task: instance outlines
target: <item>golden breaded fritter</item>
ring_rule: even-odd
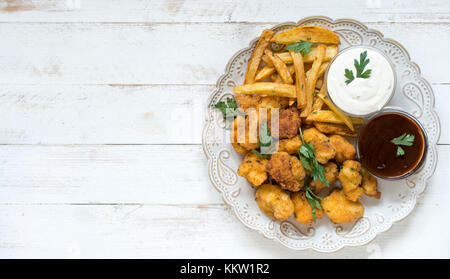
[[[234,149],[236,152],[244,155],[248,153],[248,150],[243,147],[237,143],[236,142],[232,142],[232,145]]]
[[[331,144],[335,147],[336,151],[336,155],[335,158],[337,162],[341,163],[347,160],[351,160],[355,158],[356,151],[355,147],[343,137],[339,135],[332,135],[331,137],[330,135],[330,140]]]
[[[261,96],[243,95],[236,95],[236,101],[240,106],[241,109],[245,111],[250,107],[255,107],[260,103],[262,98]]]
[[[284,109],[280,109],[279,114],[279,129],[278,138],[280,139],[284,139],[291,138],[295,136],[299,133],[299,128],[301,124],[301,121],[300,114],[296,107],[289,107],[291,108]]]
[[[289,98],[275,96],[243,95],[236,95],[236,101],[240,106],[241,109],[245,111],[249,108],[252,107],[257,109],[262,108],[268,108],[266,109],[275,108],[285,108],[289,106]]]
[[[294,205],[294,219],[298,222],[302,223],[309,226],[310,225],[314,222],[314,219],[312,213],[312,207],[308,201],[303,191],[299,192],[293,193],[291,195],[291,200],[293,201]],[[319,219],[323,217],[324,213],[324,211],[316,208],[315,210],[316,214],[316,218]]]
[[[373,197],[380,200],[381,194],[377,189],[377,179],[373,176],[366,170],[362,168],[362,186],[364,194]]]
[[[299,191],[303,186],[305,175],[305,171],[298,158],[294,156],[290,156],[287,152],[277,152],[272,154],[269,162],[266,168],[268,172],[273,179],[278,182],[283,189],[295,192]]]
[[[237,173],[242,177],[246,178],[247,180],[252,186],[257,187],[264,183],[268,179],[268,175],[266,171],[266,167],[269,161],[267,159],[260,157],[250,151],[244,158],[238,169]]]
[[[283,220],[289,218],[294,212],[294,204],[290,198],[290,196],[278,186],[270,184],[264,184],[257,188],[255,195],[256,202],[261,210],[267,215],[278,220]]]
[[[230,138],[234,148],[235,148],[236,152],[243,154],[244,153],[244,149],[249,151],[255,149],[259,148],[259,143],[258,134],[259,130],[258,123],[258,116],[256,110],[249,110],[248,114],[245,118],[241,116],[236,117],[232,124],[232,131],[230,134]]]
[[[314,145],[314,153],[318,162],[322,164],[326,164],[329,160],[334,158],[336,154],[336,149],[331,143],[329,138],[324,134],[320,132],[315,128],[310,128],[303,131],[303,138],[305,142]]]
[[[301,140],[300,135],[296,135],[295,137],[289,139],[285,139],[279,140],[278,151],[279,152],[286,152],[289,154],[298,154],[300,148],[302,144]]]
[[[338,177],[338,169],[336,164],[332,162],[329,162],[324,165],[325,171],[325,176],[326,178],[329,183],[330,187],[337,181]],[[313,188],[315,194],[319,193],[322,190],[328,187],[318,179],[316,180],[312,180],[310,184],[311,188]]]
[[[363,193],[363,189],[361,186],[362,179],[361,170],[361,163],[357,161],[351,160],[346,160],[343,164],[338,177],[342,185],[344,194],[345,194],[346,198],[352,201],[356,201],[361,197]]]
[[[362,204],[358,201],[351,201],[347,199],[343,191],[344,190],[334,190],[330,195],[326,197],[321,201],[321,205],[325,212],[332,222],[339,224],[352,222],[358,218],[362,217],[364,214],[364,208]]]
[[[256,106],[257,109],[264,108],[270,109],[271,108],[287,108],[289,105],[289,98],[280,97],[276,96],[263,96],[265,97],[261,97],[261,99],[257,105]]]

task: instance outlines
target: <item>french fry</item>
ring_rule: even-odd
[[[273,82],[274,81],[278,78],[278,73],[274,72],[276,73],[271,74],[270,78]]]
[[[266,66],[273,67],[273,64],[271,60],[268,56],[264,54],[262,57],[262,61],[264,62]]]
[[[306,95],[304,65],[303,58],[301,53],[300,52],[296,53],[292,51],[291,50],[290,54],[292,58],[294,66],[296,85],[295,83],[296,88],[297,102],[297,108],[304,108],[306,105]]]
[[[271,75],[271,80],[276,83],[283,83],[283,81],[278,73],[275,73]],[[289,66],[288,67],[289,73],[290,73],[292,77],[295,73],[295,70],[293,66],[291,65]]]
[[[318,74],[318,77],[322,76],[324,74],[329,63],[327,62],[325,63],[324,63],[321,65],[320,66]],[[306,70],[306,76],[310,75],[311,74],[310,70],[311,70],[310,68],[307,72]]]
[[[288,68],[289,72],[291,75],[291,76],[295,74],[295,69],[294,65],[289,65]]]
[[[274,67],[266,66],[265,65],[262,69],[257,72],[255,79],[255,81],[261,81],[265,79],[275,72],[276,71]]]
[[[338,47],[335,45],[328,45],[326,49],[325,55],[323,59],[324,62],[328,62],[336,55],[338,51]],[[313,46],[312,48],[311,46],[311,51],[303,57],[304,64],[305,63],[313,63],[316,56],[317,56],[318,52],[318,48],[317,46]],[[289,64],[293,63],[293,61],[292,56],[288,53],[290,52],[282,52],[278,53],[275,53],[275,57],[276,56],[280,57],[284,63]],[[268,59],[268,58],[265,54],[263,57],[263,61],[269,60]]]
[[[312,109],[314,111],[312,112],[319,110],[321,110],[323,106],[324,102],[323,103],[322,99],[317,97],[318,98],[315,98]],[[319,94],[321,93],[325,94],[325,88],[326,87],[322,86],[319,92]]]
[[[332,31],[326,28],[318,26],[302,26],[298,27],[284,31],[272,37],[270,41],[280,44],[288,44],[301,41],[301,40],[313,43],[320,43],[340,45],[340,41],[339,37]]]
[[[354,126],[353,128],[352,120],[346,115],[336,108],[333,103],[329,100],[327,96],[325,96],[325,92],[319,92],[318,97],[319,98],[339,117],[351,131],[355,131]]]
[[[337,115],[334,111],[330,110],[319,110],[311,113],[306,119],[308,121],[315,122],[313,121],[339,124],[345,124],[345,122],[339,117]],[[355,125],[359,125],[363,124],[364,120],[363,118],[351,117],[349,117],[350,122]]]
[[[265,50],[265,54],[270,58],[274,66],[278,73],[281,77],[284,83],[288,84],[292,84],[293,82],[293,80],[286,65],[278,56],[274,56],[270,50]]]
[[[269,82],[261,82],[259,83],[249,84],[237,86],[233,88],[234,94],[242,94],[246,95],[253,94],[259,95],[274,96],[294,98],[296,97],[295,86],[290,84],[280,84]]]
[[[336,134],[344,136],[352,137],[356,137],[357,133],[353,131],[350,130],[347,126],[339,124],[328,123],[318,122],[313,122],[314,126],[321,132],[327,134]]]
[[[316,90],[317,89],[321,89],[323,87],[323,83],[324,83],[322,79],[321,79],[317,80],[317,81],[315,85]]]
[[[337,45],[328,45],[326,48],[325,55],[323,60],[324,62],[328,62],[335,57],[338,52],[338,48]],[[318,46],[316,47],[311,47],[311,51],[307,54],[304,57],[305,64],[306,63],[313,63],[315,58],[318,54],[319,50]]]
[[[302,117],[308,117],[312,110],[313,100],[313,96],[315,85],[320,73],[320,69],[325,52],[326,46],[324,45],[319,45],[318,47],[319,51],[317,56],[313,64],[312,68],[308,72],[306,76],[306,105],[300,115]]]
[[[267,46],[269,45],[270,41],[274,34],[274,32],[270,30],[264,30],[262,33],[260,38],[258,42],[255,47],[247,66],[247,71],[245,77],[244,84],[251,84],[255,82],[255,78],[257,70],[261,61],[261,59]]]
[[[325,62],[327,63],[323,63],[320,67],[318,75],[319,77],[322,76],[325,72],[328,66],[329,62]]]
[[[312,110],[313,112],[319,110],[321,110],[323,108],[324,102],[319,98],[315,98],[313,104]]]
[[[279,74],[278,73],[274,82],[279,84],[283,84],[283,82]]]

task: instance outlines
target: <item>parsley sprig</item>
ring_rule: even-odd
[[[265,158],[269,158],[270,156],[270,154],[262,154],[255,149],[254,149],[250,151],[260,157]]]
[[[391,140],[391,142],[397,145],[397,156],[401,156],[405,155],[405,151],[404,150],[400,145],[407,146],[412,146],[414,141],[415,136],[413,135],[405,133],[400,136]]]
[[[300,52],[301,50],[302,56],[303,56],[309,53],[311,49],[312,43],[306,41],[300,40],[299,42],[295,42],[285,46],[285,49],[289,51],[293,51],[296,53]]]
[[[226,101],[226,103],[222,101],[220,101],[216,104],[215,104],[214,108],[218,109],[223,113],[224,119],[237,117],[238,116],[244,116],[244,114],[237,108],[237,104],[236,101],[231,98],[227,98]]]
[[[329,188],[329,183],[325,175],[326,171],[324,167],[320,165],[314,153],[314,146],[311,144],[309,144],[304,141],[301,129],[299,128],[302,144],[299,150],[299,158],[301,163],[305,169],[311,172],[311,175],[314,181],[318,179]]]
[[[367,69],[365,72],[364,70],[370,61],[371,60],[367,58],[367,51],[365,51],[360,54],[360,60],[358,63],[358,59],[354,59],[354,64],[356,71],[356,77],[359,78],[369,78],[371,74],[371,69]],[[345,72],[344,76],[348,79],[345,81],[347,85],[352,82],[355,78],[352,70],[346,69],[345,68]]]
[[[271,145],[272,143],[272,139],[270,131],[269,132],[267,122],[264,122],[261,126],[260,128],[259,139],[260,146],[267,147]]]
[[[315,223],[316,219],[316,209],[318,209],[322,210],[322,208],[320,202],[321,200],[322,202],[323,198],[318,196],[308,187],[306,187],[305,191],[305,195],[312,208],[312,215]]]
[[[271,147],[273,140],[270,132],[268,128],[267,122],[264,122],[261,126],[259,132],[259,144],[261,148],[261,151],[264,151],[263,154],[254,149],[251,152],[261,157],[266,158],[270,157],[270,154],[273,153],[269,147]]]

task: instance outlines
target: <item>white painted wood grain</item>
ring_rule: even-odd
[[[74,85],[0,85],[0,110],[2,114],[0,121],[0,144],[184,144],[201,143],[201,134],[203,129],[206,100],[213,90],[215,86],[170,86],[166,85],[144,86]]]
[[[276,23],[291,20],[297,20],[304,17],[314,15],[326,15],[338,18],[354,18],[363,21],[377,22],[381,21],[398,22],[425,22],[450,21],[450,3],[445,0],[414,1],[395,0],[397,1],[378,0],[354,1],[356,0],[299,1],[281,0],[276,2],[256,0],[238,1],[224,0],[219,5],[216,1],[196,0],[154,0],[150,1],[140,0],[32,0],[8,0],[0,4],[0,21],[11,21],[32,22],[39,21],[62,22],[85,21],[94,22],[142,22],[146,21],[159,22],[271,22]]]
[[[215,85],[156,85],[134,86],[84,85],[0,85],[0,109],[2,116],[0,120],[0,144],[163,144],[200,144],[203,125],[206,100],[214,89]],[[450,112],[447,108],[450,98],[450,85],[433,85],[436,96],[436,110],[443,120],[450,118]],[[444,128],[439,142],[443,144],[450,144],[450,132]]]
[[[323,255],[307,251],[299,252],[291,251],[247,229],[237,221],[229,207],[218,201],[219,193],[214,193],[213,186],[203,180],[205,176],[200,147],[183,150],[180,146],[166,147],[159,151],[157,147],[138,147],[110,146],[88,147],[34,147],[2,147],[0,154],[8,163],[2,166],[1,177],[11,185],[7,191],[1,186],[2,198],[0,205],[0,257],[191,257],[242,257],[246,258],[289,257],[301,258],[316,257],[448,257],[450,227],[445,225],[450,216],[450,189],[446,182],[447,163],[450,159],[450,146],[439,146],[440,162],[435,175],[411,216],[394,226],[390,231],[379,236],[368,246],[357,248],[347,248],[337,254]],[[166,165],[155,168],[155,164],[164,154],[180,154],[178,162],[174,166]],[[96,197],[111,204],[89,204]],[[32,168],[33,172],[25,171],[21,177],[16,173]],[[36,161],[41,161],[41,167],[36,167]],[[150,181],[138,181],[146,178],[154,178]],[[158,173],[171,174],[168,178]],[[144,156],[152,152],[154,157]],[[148,170],[148,175],[142,175]]]
[[[389,232],[380,234],[370,245],[357,248],[347,248],[335,254],[321,254],[309,251],[292,251],[244,227],[224,205],[200,207],[194,206],[106,205],[39,205],[14,205],[0,206],[2,216],[0,227],[2,234],[0,241],[0,257],[5,258],[146,258],[315,258],[447,258],[449,248],[447,236],[450,232],[448,226],[442,227],[442,217],[449,216],[436,214],[442,210],[450,210],[448,206],[438,207],[431,203],[419,204],[410,218],[394,226]],[[440,227],[439,234],[434,230]]]
[[[124,203],[181,204],[201,204],[222,203],[222,200],[210,182],[207,170],[207,163],[200,145],[96,145],[82,146],[78,145],[64,146],[17,146],[5,145],[0,147],[0,203],[12,204],[31,203]]]
[[[182,23],[170,24],[148,23],[0,23],[0,83],[5,84],[214,84],[222,73],[228,61],[235,52],[247,46],[251,40],[260,35],[263,29],[273,26],[273,24],[259,24],[235,23],[231,24],[211,23]],[[444,23],[421,24],[417,23],[373,23],[369,26],[379,30],[387,37],[394,38],[408,49],[412,59],[420,65],[424,76],[431,83],[450,83],[449,77],[445,69],[450,58],[447,48],[450,43],[450,24]],[[440,42],[432,43],[433,51],[430,51],[430,42]],[[438,52],[440,59],[435,59]]]
[[[159,204],[216,204],[222,202],[219,195],[210,182],[207,172],[207,165],[201,145],[168,145],[164,146],[154,145],[95,145],[83,146],[79,145],[67,146],[20,146],[2,145],[0,149],[0,177],[2,178],[0,186],[0,204],[62,204],[81,203],[85,204],[108,203]],[[437,171],[432,180],[426,194],[433,196],[434,201],[441,203],[450,198],[450,189],[447,185],[445,173],[450,159],[450,145],[439,145],[438,150],[439,154]]]

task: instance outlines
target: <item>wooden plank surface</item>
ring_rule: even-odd
[[[282,0],[274,2],[257,0],[239,1],[227,0],[221,1],[219,6],[216,1],[194,0],[154,0],[150,1],[140,0],[32,0],[8,0],[0,4],[0,21],[32,22],[37,21],[62,22],[94,22],[218,22],[267,22],[276,23],[288,20],[296,20],[313,15],[326,15],[338,18],[355,18],[362,21],[375,22],[383,21],[394,22],[450,22],[450,5],[448,1],[442,0],[436,0],[422,1],[418,0],[408,1],[397,0],[393,1],[373,0],[362,1],[344,0],[337,2],[333,0],[321,1],[298,1]]]
[[[214,86],[164,85],[132,86],[89,85],[0,85],[0,106],[3,116],[0,120],[0,144],[193,144],[200,144],[207,96],[213,91]]]
[[[450,245],[446,238],[450,232],[449,224],[441,222],[450,218],[449,191],[446,180],[450,159],[450,135],[445,128],[449,120],[450,80],[446,70],[450,55],[446,47],[450,44],[450,2],[445,0],[419,1],[349,1],[241,1],[227,0],[222,2],[199,0],[94,0],[10,0],[0,2],[0,144],[0,257],[201,257],[272,257],[281,258],[428,257],[449,257]],[[347,248],[336,254],[291,251],[245,228],[237,220],[208,180],[205,160],[200,146],[205,102],[230,57],[260,34],[261,30],[285,21],[295,21],[310,15],[324,15],[334,18],[354,18],[400,42],[420,66],[424,77],[431,83],[436,95],[436,110],[441,117],[442,133],[440,140],[438,168],[427,189],[411,216],[380,236],[367,247]]]
[[[0,23],[0,72],[0,84],[214,84],[223,71],[230,57],[239,50],[248,46],[249,42],[261,34],[263,29],[275,25],[271,23],[228,23],[176,23],[172,24],[152,23]],[[387,38],[394,38],[408,49],[412,60],[419,64],[424,77],[433,84],[448,84],[450,80],[446,72],[442,70],[450,59],[450,53],[446,50],[450,42],[450,24],[444,23],[423,24],[419,23],[371,23],[369,27],[380,30]],[[430,42],[440,41],[433,45],[433,51],[429,50]],[[436,60],[436,53],[441,58]]]
[[[215,85],[155,85],[135,86],[131,85],[121,86],[99,85],[0,85],[0,108],[3,116],[0,120],[0,144],[200,144],[206,101],[214,89]],[[450,98],[449,92],[450,84],[433,85],[436,96],[436,110],[443,120],[450,116],[450,112],[447,108]],[[440,144],[450,144],[450,132],[443,128],[440,140]]]
[[[2,146],[0,150],[2,160],[1,175],[3,181],[1,186],[0,257],[215,257],[234,257],[238,254],[243,258],[290,257],[300,258],[317,257],[338,257],[342,258],[369,257],[447,257],[450,245],[446,238],[450,232],[450,227],[442,225],[450,209],[450,189],[447,185],[446,175],[448,164],[438,162],[438,168],[412,214],[405,220],[395,225],[389,232],[381,234],[370,245],[358,248],[347,248],[336,254],[323,254],[291,251],[246,228],[238,222],[229,207],[225,205],[212,185],[206,181],[205,167],[201,147],[157,146]],[[174,165],[158,165],[152,156],[160,158],[162,154],[179,154]],[[439,146],[439,162],[448,162],[450,158],[450,145]],[[176,175],[166,175],[182,165],[186,167]],[[175,159],[169,155],[168,160]]]

